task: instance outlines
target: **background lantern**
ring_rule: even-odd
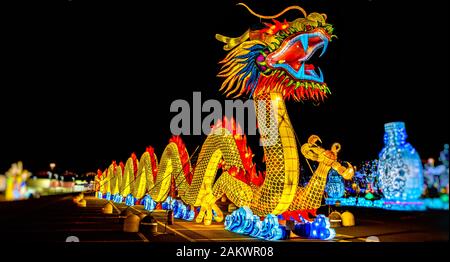
[[[423,170],[421,160],[418,153],[411,144],[406,141],[407,135],[405,129],[405,124],[402,122],[392,122],[385,124],[384,142],[385,146],[379,154],[379,159],[378,172],[380,175],[380,184],[384,197],[389,200],[402,201],[418,199],[421,196],[423,188]]]

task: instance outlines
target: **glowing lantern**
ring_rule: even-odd
[[[407,135],[405,129],[405,124],[402,122],[394,122],[385,124],[385,129],[384,140],[385,146],[379,154],[379,160],[378,171],[380,175],[380,185],[385,198],[389,200],[403,201],[416,199],[421,196],[423,187],[423,172],[421,160],[418,153],[411,144],[406,141]]]
[[[345,190],[344,182],[342,176],[337,173],[338,172],[333,169],[331,169],[329,174],[328,181],[326,187],[326,191],[328,195],[328,197],[333,198],[340,198],[344,196]]]

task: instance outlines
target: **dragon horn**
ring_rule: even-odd
[[[317,141],[321,142],[320,138],[316,135],[311,135],[308,140],[308,142],[302,145],[301,148],[301,153],[307,158],[311,160],[318,161],[320,157],[320,155],[326,150],[316,145]]]
[[[319,136],[315,135],[311,135],[308,139],[308,143],[311,144],[316,145],[316,143],[317,141],[321,143],[322,143],[322,142]]]
[[[240,44],[248,39],[250,34],[250,30],[248,29],[244,34],[238,37],[234,38],[228,37],[218,34],[214,35],[217,40],[226,44],[223,48],[226,51],[228,51],[232,49],[236,46]]]

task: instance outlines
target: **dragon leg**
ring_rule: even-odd
[[[340,144],[336,143],[333,144],[331,150],[325,150],[316,143],[321,142],[320,138],[313,134],[301,148],[302,154],[308,159],[319,162],[318,166],[306,187],[298,187],[296,193],[294,200],[289,207],[289,211],[306,212],[314,213],[321,205],[328,174],[331,168],[335,169],[343,178],[347,180],[352,178],[354,173],[353,167],[348,163],[348,167],[342,166],[337,160],[337,155],[340,150]]]

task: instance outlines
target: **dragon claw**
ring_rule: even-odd
[[[345,178],[343,179],[350,180],[352,177],[353,179],[354,173],[355,173],[354,168],[350,163],[346,161],[345,164],[346,162],[347,168],[340,174]]]
[[[218,222],[222,222],[223,220],[223,214],[219,207],[214,203],[212,204],[206,204],[202,205],[200,210],[196,218],[196,223],[200,223],[203,222],[205,226],[206,225],[210,225],[214,218],[214,221]]]
[[[337,162],[335,162],[332,164],[332,168],[336,170],[345,180],[349,180],[353,177],[355,172],[354,168],[349,162],[345,161],[344,163],[348,166],[346,167],[342,165]]]
[[[332,146],[331,150],[336,154],[340,151],[341,147],[342,146],[338,143],[334,143]]]
[[[308,139],[308,143],[314,145],[318,146],[317,143],[318,142],[322,143],[322,142],[319,136],[315,135],[311,135]]]

